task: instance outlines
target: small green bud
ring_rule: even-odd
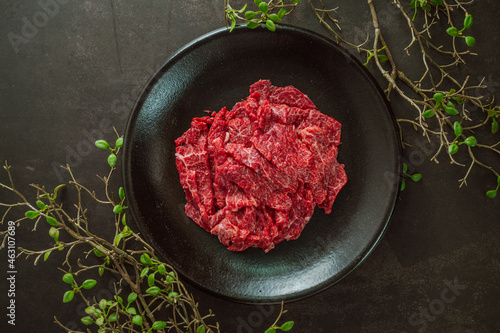
[[[132,322],[136,325],[142,326],[143,319],[142,316],[138,315],[136,315],[132,318]]]
[[[283,331],[289,331],[293,328],[294,324],[294,322],[293,321],[289,321],[287,322],[286,322],[282,325],[281,325],[280,329]]]
[[[160,330],[166,327],[166,322],[162,321],[157,321],[153,323],[152,328],[154,330]]]
[[[457,154],[458,149],[458,145],[454,143],[452,144],[448,147],[448,153],[451,155],[455,154],[456,152]]]
[[[100,148],[101,149],[109,149],[110,147],[108,143],[104,140],[97,140],[95,143],[96,147]]]
[[[269,19],[266,22],[266,26],[269,31],[275,31],[276,29],[276,27],[273,21]]]
[[[476,43],[476,41],[474,37],[470,36],[466,36],[465,38],[466,44],[470,47],[474,46]]]
[[[83,282],[82,287],[85,289],[90,289],[96,285],[97,281],[92,279],[88,279]]]
[[[161,291],[161,289],[160,288],[156,286],[153,286],[149,288],[146,291],[146,293],[152,296],[154,296],[160,293]]]
[[[263,13],[267,13],[269,8],[268,4],[265,2],[263,1],[258,4],[259,10]]]
[[[472,15],[469,14],[465,17],[464,22],[464,29],[466,29],[470,27],[471,27],[471,26],[473,22],[473,20]]]
[[[122,147],[123,145],[123,138],[121,137],[117,139],[115,145],[115,147]]]
[[[108,156],[108,164],[112,167],[114,167],[116,164],[117,160],[117,156],[113,153]]]
[[[68,273],[64,274],[64,275],[62,279],[65,283],[70,284],[70,285],[73,284],[74,280],[73,275],[71,273]]]
[[[442,102],[443,101],[443,97],[444,97],[442,93],[436,93],[435,95],[434,93],[433,99],[438,103]]]
[[[70,302],[74,297],[74,291],[72,290],[68,290],[68,292],[67,290],[63,296],[63,302],[66,303]]]
[[[458,36],[459,32],[457,28],[453,27],[449,27],[446,31],[450,36]]]
[[[34,219],[38,216],[40,212],[38,211],[27,211],[25,214],[26,217],[30,219]]]

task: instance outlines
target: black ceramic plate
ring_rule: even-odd
[[[363,66],[344,49],[318,34],[292,27],[280,26],[276,32],[238,27],[231,33],[224,28],[207,34],[188,44],[171,57],[147,86],[130,117],[125,137],[124,178],[130,210],[141,232],[162,258],[172,265],[182,276],[208,291],[225,298],[243,302],[274,302],[299,299],[329,287],[357,267],[376,245],[389,223],[399,188],[400,164],[400,150],[393,116],[381,90]],[[322,112],[335,118],[343,124],[339,160],[344,163],[349,180],[337,198],[330,216],[318,208],[298,240],[280,243],[266,255],[263,250],[252,248],[242,252],[230,252],[218,240],[191,221],[184,213],[185,195],[179,181],[175,163],[175,139],[188,129],[192,118],[206,115],[205,110],[219,111],[223,106],[230,107],[247,96],[249,85],[260,79],[269,79],[276,86],[293,85],[309,96]]]

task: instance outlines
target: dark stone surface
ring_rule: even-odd
[[[107,172],[104,153],[93,148],[93,141],[98,138],[113,139],[113,126],[123,134],[128,115],[141,88],[152,74],[180,47],[198,36],[224,25],[221,1],[172,0],[168,1],[92,1],[60,0],[57,6],[45,7],[49,14],[44,14],[42,3],[54,5],[55,1],[8,0],[0,3],[0,158],[13,166],[13,177],[20,190],[34,194],[27,184],[38,183],[51,188],[69,179],[57,166],[70,162],[78,180],[94,188],[101,183],[94,175]],[[457,180],[463,177],[468,168],[449,164],[447,157],[443,154],[438,165],[429,160],[437,146],[436,142],[427,143],[423,137],[404,125],[404,141],[413,145],[403,152],[411,171],[422,173],[425,177],[417,184],[410,183],[400,197],[390,227],[379,245],[363,264],[338,284],[316,296],[288,304],[284,319],[297,322],[293,332],[500,332],[499,201],[485,198],[485,191],[494,187],[494,176],[484,169],[474,168],[467,185],[459,189]],[[47,262],[33,266],[31,260],[16,259],[16,327],[7,324],[7,254],[4,248],[0,253],[0,332],[62,332],[53,322],[54,314],[63,324],[79,321],[84,305],[76,301],[63,306],[61,299],[66,287],[56,266],[63,258],[63,254],[54,253]],[[471,82],[478,82],[484,76],[489,87],[485,94],[498,97],[500,70],[498,63],[499,26],[498,21],[500,2],[489,0],[474,3],[468,7],[475,19],[471,32],[477,38],[476,57],[467,57],[468,68],[452,70],[460,76],[470,75]],[[241,305],[218,299],[190,286],[203,311],[212,308],[224,332],[263,332],[278,313],[278,306]],[[346,37],[361,42],[371,28],[368,6],[362,1],[325,2],[331,6],[339,6],[338,15]],[[410,40],[400,32],[407,26],[388,1],[376,1],[385,35],[393,50],[402,50]],[[17,246],[38,249],[51,246],[48,228],[40,223],[38,233],[30,232],[32,225],[28,222],[16,231]],[[308,4],[304,2],[287,22],[330,36],[329,32],[318,23]],[[391,102],[397,117],[413,117],[411,107],[395,96]],[[402,67],[409,73],[419,70],[419,59],[399,55]],[[109,296],[109,288],[115,279],[100,279],[98,296]],[[490,164],[498,165],[498,156],[485,155]],[[0,202],[14,200],[3,191],[0,195]],[[104,225],[97,225],[104,233],[111,231]],[[377,75],[376,68],[371,63],[368,70]],[[8,182],[6,175],[1,174],[0,182]],[[96,211],[91,216],[98,218],[102,212]],[[12,43],[13,33],[19,38]]]

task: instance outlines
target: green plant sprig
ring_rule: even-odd
[[[414,182],[417,182],[421,180],[422,178],[422,174],[419,173],[415,174],[408,174],[408,167],[406,163],[403,163],[403,178],[401,182],[400,191],[403,191],[406,187],[406,182],[405,178],[409,178],[410,179]]]
[[[96,327],[98,333],[109,332],[118,332],[133,333],[138,332],[169,331],[197,333],[221,332],[218,322],[212,323],[214,315],[211,311],[204,315],[199,312],[196,301],[186,288],[173,268],[159,259],[155,254],[154,249],[127,225],[126,212],[127,208],[124,188],[119,186],[116,199],[110,189],[110,183],[117,164],[110,163],[110,171],[107,177],[99,177],[103,182],[105,199],[99,199],[96,193],[78,182],[69,166],[64,167],[70,175],[69,188],[76,190],[76,203],[68,206],[76,206],[76,212],[70,214],[64,207],[57,194],[64,185],[57,186],[54,190],[49,192],[43,186],[33,185],[37,192],[34,205],[30,203],[23,194],[14,187],[10,173],[10,167],[6,162],[4,167],[11,182],[10,186],[0,183],[0,187],[9,191],[21,199],[21,202],[10,204],[0,203],[8,210],[2,215],[1,225],[15,207],[24,207],[26,214],[14,222],[19,225],[24,220],[35,220],[35,225],[44,217],[54,246],[41,250],[31,250],[20,248],[20,255],[24,255],[28,258],[33,257],[35,266],[42,256],[45,262],[54,250],[66,251],[65,259],[62,263],[67,269],[61,269],[64,273],[62,280],[71,287],[64,292],[62,299],[64,303],[72,302],[77,294],[87,305],[84,316],[79,319],[85,326]],[[90,231],[89,225],[96,222],[89,219],[86,213],[87,209],[83,205],[83,197],[85,193],[98,205],[107,206],[115,224],[115,233],[112,240],[108,240]],[[95,272],[102,277],[106,272],[121,276],[119,282],[115,283],[115,293],[112,299],[91,299],[87,294],[98,282],[93,279],[86,279],[80,285],[75,281],[82,272]],[[117,156],[123,141],[119,134],[115,148],[106,147],[105,140],[98,140],[95,145],[102,149],[108,149]],[[77,261],[79,270],[75,270],[70,263],[70,257],[82,252],[86,253],[85,258],[79,257]],[[293,324],[289,322],[280,326],[273,329],[289,330]],[[0,231],[0,236],[4,237],[0,249],[4,246],[8,231]],[[70,331],[55,317],[55,323],[66,330]],[[105,223],[106,217],[99,216],[99,223]],[[282,305],[278,319],[285,312]],[[60,240],[62,235],[69,242]],[[86,265],[87,260],[93,261]]]
[[[479,149],[492,153],[497,157],[500,152],[497,148],[500,142],[492,145],[478,144],[474,145],[475,137],[467,138],[463,135],[458,139],[454,134],[454,121],[463,124],[463,131],[472,131],[486,125],[491,126],[491,134],[498,134],[498,113],[499,107],[495,105],[493,98],[486,98],[480,95],[487,87],[482,79],[478,84],[469,84],[469,75],[462,79],[454,77],[451,68],[465,64],[464,56],[475,55],[468,49],[459,52],[454,37],[451,50],[435,43],[435,39],[431,38],[433,28],[444,22],[451,26],[456,16],[465,15],[464,27],[461,31],[457,30],[457,37],[466,37],[464,31],[472,26],[472,17],[465,8],[468,2],[458,0],[451,3],[440,1],[414,0],[410,2],[410,10],[423,10],[423,28],[417,20],[417,16],[408,14],[408,6],[397,0],[391,2],[399,11],[399,18],[408,25],[407,31],[410,41],[404,49],[411,60],[422,65],[423,69],[419,77],[408,77],[398,65],[400,59],[396,59],[392,56],[401,52],[393,53],[393,48],[384,37],[384,27],[380,25],[377,10],[373,0],[366,0],[372,17],[373,31],[362,44],[356,45],[342,36],[339,21],[332,14],[338,12],[338,8],[328,9],[323,0],[311,0],[310,4],[320,23],[330,31],[338,43],[351,47],[374,63],[379,75],[387,81],[386,95],[389,100],[394,92],[410,105],[416,112],[415,118],[407,114],[398,117],[397,121],[401,131],[401,140],[404,148],[411,145],[404,143],[402,124],[409,124],[431,142],[437,141],[438,145],[430,159],[437,163],[441,153],[445,152],[451,163],[464,168],[468,162],[456,161],[456,155],[448,152],[454,152],[459,145],[468,145],[469,166],[463,178],[459,180],[460,186],[467,183],[468,177],[472,174],[471,170],[478,166],[486,169],[493,173],[496,179],[500,174],[498,165],[490,165],[478,159],[475,152]],[[468,44],[472,45],[476,41],[468,37]],[[491,139],[481,137],[479,141],[487,141]],[[364,47],[371,42],[371,48]]]
[[[414,15],[412,19],[412,21],[414,21],[417,15],[418,9],[420,8],[425,12],[423,13],[431,11],[433,6],[437,8],[438,6],[443,4],[442,0],[412,0],[410,3],[410,8],[414,9]]]
[[[464,38],[467,45],[470,47],[474,46],[476,42],[475,38],[471,36],[464,36],[463,34],[464,30],[465,30],[471,27],[473,22],[473,18],[471,14],[466,14],[463,25],[463,28],[460,30],[453,26],[449,27],[446,31],[450,36]]]
[[[225,10],[225,16],[226,26],[229,26],[231,32],[233,31],[238,21],[245,23],[247,27],[253,29],[263,25],[270,31],[276,31],[276,23],[279,23],[286,16],[290,14],[301,1],[302,0],[271,0],[267,2],[260,0],[254,0],[254,4],[257,6],[256,10],[247,10],[248,4],[246,4],[240,9],[235,9],[231,7],[230,0],[225,0],[224,6]]]

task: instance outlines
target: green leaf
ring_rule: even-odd
[[[135,301],[137,298],[138,297],[136,293],[134,292],[133,292],[129,294],[127,298],[127,301],[129,304]]]
[[[276,14],[271,14],[269,15],[269,19],[270,19],[274,22],[280,22],[281,20],[281,18]]]
[[[164,264],[160,264],[158,267],[158,270],[157,270],[159,274],[164,275],[166,274],[166,269]]]
[[[471,136],[467,137],[464,141],[464,143],[468,146],[472,147],[476,146],[477,142],[476,138],[474,136]]]
[[[135,315],[137,314],[136,309],[133,307],[131,307],[127,309],[126,312],[130,314]]]
[[[434,93],[433,99],[438,103],[442,102],[443,100],[444,95],[441,93],[436,93],[435,95]]]
[[[114,295],[114,297],[117,301],[119,304],[123,306],[123,300],[120,296],[116,295]]]
[[[95,308],[94,306],[90,306],[86,308],[85,311],[88,314],[94,314],[95,312]]]
[[[168,295],[168,299],[171,301],[175,301],[175,299],[180,295],[176,292],[170,292]]]
[[[57,194],[59,189],[65,186],[65,184],[60,184],[62,185],[59,185],[54,189],[53,194],[53,198],[50,199],[53,201],[57,198]]]
[[[254,3],[258,6],[262,1],[263,0],[254,0]]]
[[[104,256],[101,252],[96,249],[94,249],[93,252],[96,257],[102,257]]]
[[[125,192],[123,187],[120,187],[119,190],[119,197],[122,202],[125,198]]]
[[[121,240],[124,236],[121,232],[120,234],[117,234],[114,239],[114,244],[119,245],[119,244]]]
[[[47,223],[52,226],[56,226],[57,228],[58,224],[58,223],[56,219],[48,215],[47,214],[46,219]]]
[[[141,271],[140,276],[141,278],[147,275],[149,271],[149,267],[146,267]]]
[[[122,207],[124,206],[117,204],[119,205],[115,205],[113,209],[113,211],[115,214],[119,214],[122,213],[124,208]]]
[[[463,131],[463,129],[461,125],[458,121],[455,121],[454,124],[454,132],[456,136],[457,137],[461,135]]]
[[[417,0],[412,0],[410,3],[410,8],[413,9],[417,7]]]
[[[276,333],[276,329],[273,327],[272,327],[268,329],[264,332],[267,333]]]
[[[283,7],[279,10],[278,15],[278,16],[280,19],[283,18],[286,14],[287,12],[285,8]]]
[[[73,275],[71,273],[68,273],[64,274],[64,275],[62,279],[65,283],[70,284],[70,285],[73,284],[74,280]]]
[[[146,291],[146,293],[152,296],[154,296],[160,293],[161,291],[161,289],[160,288],[156,286],[153,286],[149,288]]]
[[[49,257],[52,251],[49,251],[45,253],[44,256],[44,261],[46,261]]]
[[[377,56],[379,60],[380,63],[383,63],[389,60],[389,58],[385,55],[383,55],[377,54]]]
[[[102,276],[104,273],[104,268],[105,267],[101,266],[98,268],[98,272],[99,276]]]
[[[205,327],[203,326],[199,326],[197,329],[196,333],[205,333],[206,331]]]
[[[153,265],[153,263],[150,257],[147,253],[143,253],[140,258],[141,263],[142,263],[146,265],[150,265],[149,266]]]
[[[405,189],[406,185],[406,181],[403,179],[401,183],[400,191],[403,191]]]
[[[246,13],[245,11],[245,15],[244,13],[246,19],[250,20],[254,18],[256,14],[256,12],[252,11],[247,11]]]
[[[55,227],[51,227],[49,230],[49,236],[53,238],[54,239],[56,243],[58,243],[59,231]]]
[[[245,4],[241,9],[236,12],[241,13],[242,13],[246,10],[247,6],[247,4]]]
[[[459,112],[453,107],[447,107],[446,106],[445,111],[448,115],[457,115]]]
[[[421,4],[421,8],[425,11],[430,11],[431,7],[430,5],[425,2],[422,1]]]
[[[458,145],[454,143],[452,144],[448,147],[448,153],[451,155],[455,154],[458,150]]]
[[[246,25],[248,28],[253,29],[257,28],[259,25],[259,23],[255,22],[248,22]]]
[[[282,325],[281,325],[280,329],[283,331],[288,331],[292,329],[294,325],[294,321],[290,321],[286,322]]]
[[[234,29],[236,25],[236,19],[234,17],[232,18],[231,19],[230,31],[231,33]]]
[[[466,36],[465,38],[466,44],[470,47],[474,46],[476,43],[476,41],[474,37],[470,36]]]
[[[46,208],[46,206],[44,202],[40,200],[37,200],[36,203],[38,207],[42,210]]]
[[[103,310],[105,310],[105,309],[107,306],[107,300],[105,299],[101,299],[101,300],[98,304],[99,308]]]
[[[497,179],[497,183],[500,187],[500,175]]]
[[[41,213],[38,211],[27,211],[25,214],[26,217],[30,219],[34,219]]]
[[[157,321],[153,323],[152,328],[154,330],[160,330],[166,327],[166,322],[162,321]]]
[[[114,167],[116,164],[117,160],[117,156],[113,153],[108,156],[108,164],[112,167]]]
[[[104,140],[97,140],[95,143],[96,147],[100,148],[101,149],[109,149],[110,147],[108,143]]]
[[[403,163],[403,173],[406,173],[408,169],[408,167],[406,163]]]
[[[171,283],[171,282],[175,281],[175,274],[172,270],[171,273],[170,271],[166,277],[166,281],[167,283]]]
[[[266,26],[269,31],[275,31],[276,29],[276,27],[273,21],[271,20],[267,20],[266,22]]]
[[[411,179],[415,182],[418,182],[422,177],[422,175],[420,174],[415,174],[413,175],[409,175],[410,179]]]
[[[457,28],[453,27],[449,27],[446,31],[450,36],[458,36],[459,32]]]
[[[434,110],[430,109],[426,111],[421,115],[425,118],[429,118],[434,116],[435,114]]]
[[[154,272],[148,276],[148,284],[149,286],[153,286],[155,283],[155,275],[156,273]]]
[[[111,322],[116,322],[117,320],[117,314],[115,311],[114,313],[110,314],[108,318],[108,321]]]
[[[100,317],[98,318],[97,318],[95,322],[96,324],[96,325],[100,326],[103,325],[104,321],[104,317]]]
[[[81,322],[85,325],[89,325],[93,324],[93,320],[90,316],[86,316],[86,317],[81,318]]]
[[[431,3],[437,6],[437,5],[441,5],[442,4],[442,0],[430,0]]]
[[[90,289],[96,285],[97,281],[92,279],[88,279],[83,282],[82,287],[85,289]]]
[[[492,118],[492,122],[491,129],[492,134],[495,134],[499,129],[499,125],[498,121],[494,118]]]
[[[263,13],[267,13],[269,8],[268,4],[265,2],[263,1],[258,4],[259,10]]]
[[[138,315],[136,315],[132,318],[132,322],[136,325],[142,326],[143,319],[142,316]]]
[[[68,292],[67,290],[63,296],[63,302],[66,303],[70,302],[74,297],[74,291],[72,290],[68,290]]]
[[[472,26],[473,20],[472,15],[469,14],[465,17],[464,22],[464,29],[466,29]]]
[[[497,190],[491,190],[486,192],[487,197],[491,198],[495,198],[497,194]]]

